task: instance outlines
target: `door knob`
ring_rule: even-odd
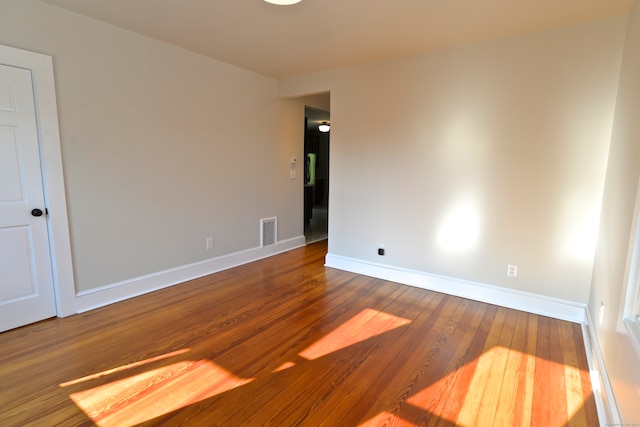
[[[43,211],[40,209],[36,208],[31,211],[32,216],[37,217],[39,217],[43,215]]]

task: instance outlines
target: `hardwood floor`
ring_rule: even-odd
[[[589,378],[580,325],[520,312],[323,267],[327,241],[69,318],[54,319],[0,334],[0,426],[142,425],[247,426],[352,426],[361,425],[498,426],[529,425],[533,426],[598,425]]]

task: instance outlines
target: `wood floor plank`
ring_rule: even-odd
[[[502,331],[507,313],[507,309],[499,308],[488,335],[485,341],[483,352],[478,361],[475,372],[470,384],[468,393],[466,395],[461,409],[456,421],[463,425],[477,425],[476,421],[480,412],[482,403],[485,398],[485,390],[491,381],[490,375],[496,354],[494,350],[499,344]]]
[[[507,350],[507,359],[504,368],[504,375],[501,382],[499,394],[494,412],[493,424],[497,425],[512,426],[519,426],[521,421],[522,413],[522,404],[523,400],[518,397],[523,395],[526,389],[525,377],[521,371],[523,364],[523,359],[526,359],[526,348],[527,314],[522,312],[517,312],[514,321],[514,327],[512,331],[512,337]]]
[[[575,346],[575,342],[572,325],[567,322],[561,322],[559,326],[559,332],[560,338],[564,345],[562,347],[562,360],[564,367],[564,373],[566,393],[567,409],[567,423],[571,425],[587,425],[586,414],[583,402],[583,396],[582,383],[578,361],[577,350]]]
[[[444,348],[441,355],[433,365],[434,372],[442,372],[443,376],[439,380],[429,382],[426,374],[422,378],[422,382],[416,386],[421,390],[408,399],[409,403],[400,417],[411,424],[416,425],[434,425],[440,419],[447,419],[445,408],[448,402],[456,398],[452,396],[456,384],[459,380],[463,369],[469,360],[469,351],[479,326],[487,311],[488,305],[480,304],[466,300],[464,316],[451,336],[449,348]],[[450,419],[455,421],[455,412]]]
[[[520,417],[515,418],[516,424],[526,427],[532,425],[533,398],[535,381],[535,372],[537,359],[536,354],[538,330],[538,316],[531,314],[527,314],[527,327],[525,339],[525,352],[519,372],[522,374],[522,382],[524,382],[523,395],[519,398],[518,407],[521,408]]]
[[[531,424],[535,426],[540,425],[550,425],[552,422],[552,415],[548,410],[550,399],[556,397],[548,392],[552,390],[550,379],[550,365],[553,363],[550,358],[550,319],[540,318],[538,324],[538,335],[535,353],[537,357],[534,375],[534,379],[535,385],[532,400],[532,406],[540,409],[532,412],[532,420]]]
[[[477,328],[472,329],[473,338],[465,353],[460,356],[459,367],[457,371],[455,379],[450,388],[448,397],[445,402],[438,418],[430,420],[429,425],[446,426],[458,419],[465,398],[469,392],[477,367],[480,357],[484,351],[485,343],[497,314],[498,307],[494,306],[488,306]]]
[[[509,309],[506,313],[497,345],[490,349],[493,354],[491,366],[475,421],[476,425],[494,425],[498,405],[501,394],[502,387],[506,385],[507,375],[508,361],[513,338],[517,312]],[[511,413],[514,409],[509,405],[504,409]]]
[[[598,425],[580,326],[560,321],[324,267],[327,242],[322,242],[65,319],[53,319],[0,334],[0,426],[33,426],[258,425],[345,426],[368,425],[420,425],[439,426],[476,425]]]
[[[549,364],[550,386],[549,392],[556,389],[559,393],[556,397],[549,399],[549,406],[548,411],[551,419],[562,420],[563,424],[568,422],[567,413],[568,408],[567,399],[565,371],[563,352],[564,344],[561,339],[560,327],[564,322],[554,319],[550,319],[551,326],[549,331],[550,339],[550,357],[551,363]]]

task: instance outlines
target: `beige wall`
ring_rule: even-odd
[[[276,99],[276,81],[187,51],[32,0],[2,0],[0,16],[0,43],[53,56],[77,290],[81,291],[210,258],[259,246],[259,218],[278,216],[279,241],[303,235],[302,180],[289,180],[290,157],[302,157],[304,106],[301,102]],[[215,238],[215,249],[205,251],[205,237]]]
[[[618,17],[582,25],[438,52],[416,57],[325,72],[279,81],[279,93],[284,96],[330,89],[332,107],[330,220],[329,249],[332,254],[484,283],[584,303],[588,300],[599,214],[627,17]],[[505,277],[507,263],[520,265],[517,280]],[[385,258],[375,253],[379,243],[387,245]]]
[[[589,307],[595,321],[600,345],[623,420],[628,425],[640,423],[640,358],[633,349],[622,321],[628,273],[627,261],[637,184],[640,172],[640,4],[636,5],[630,16],[614,122],[602,209],[600,235],[595,259]],[[603,323],[599,325],[599,313],[601,302],[605,307]]]

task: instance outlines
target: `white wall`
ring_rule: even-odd
[[[302,180],[289,180],[290,158],[302,157],[304,106],[298,101],[285,101],[276,99],[276,81],[34,0],[3,0],[0,6],[0,43],[53,56],[67,190],[76,288],[81,291],[259,246],[259,218],[278,216],[279,241],[303,235]],[[205,237],[215,238],[215,249],[205,251]]]
[[[279,94],[284,96],[331,89],[331,174],[329,252],[336,255],[452,277],[584,303],[588,300],[599,214],[627,17],[621,16],[582,25],[437,52],[416,57],[325,72],[279,81]],[[517,280],[505,277],[507,263],[520,265]],[[387,245],[385,258],[375,253],[379,243]]]
[[[630,16],[614,122],[601,218],[600,233],[594,265],[592,287],[589,303],[590,310],[594,318],[600,346],[623,420],[628,425],[640,423],[640,359],[633,348],[622,321],[628,273],[627,260],[636,192],[640,170],[640,77],[640,5],[636,4]],[[603,323],[599,325],[599,312],[601,301],[605,307]]]

